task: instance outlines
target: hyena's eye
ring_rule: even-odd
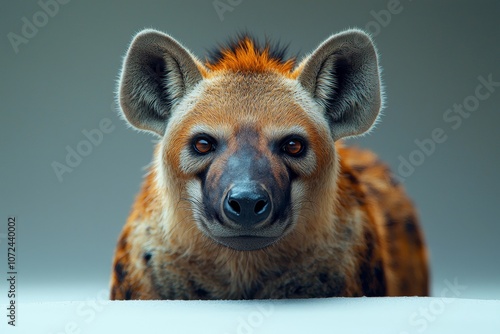
[[[284,152],[288,155],[293,157],[297,157],[301,155],[304,151],[305,147],[305,143],[303,139],[295,137],[290,137],[292,138],[287,138],[283,143],[281,148],[283,152]]]
[[[206,135],[202,135],[202,136],[195,137],[193,141],[193,147],[196,152],[200,154],[207,154],[215,150],[216,144],[215,140],[212,138]]]

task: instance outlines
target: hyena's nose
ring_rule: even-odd
[[[225,199],[224,198],[223,209],[226,217],[235,223],[244,227],[250,228],[266,219],[270,215],[272,206],[268,192],[260,186],[248,184],[241,185],[236,185],[230,189]]]

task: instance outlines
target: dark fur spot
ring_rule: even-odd
[[[353,165],[352,168],[359,173],[361,173],[366,170],[367,166],[365,165]]]
[[[348,225],[346,225],[342,230],[342,236],[343,240],[351,240],[353,236],[353,229]]]
[[[417,224],[414,218],[415,217],[410,216],[405,219],[404,226],[406,232],[410,238],[410,239],[416,247],[423,247],[423,243],[419,233]]]
[[[374,253],[375,239],[373,234],[367,231],[364,235],[365,236],[366,252],[362,260],[359,271],[363,294],[367,296],[382,296],[386,294],[385,276],[381,261],[380,260],[374,261],[375,251]]]
[[[328,280],[328,273],[320,273],[318,277],[321,283],[326,283]]]
[[[344,171],[344,175],[351,183],[355,185],[359,184],[359,180],[358,179],[354,174],[349,171]]]
[[[387,240],[389,240],[388,246],[389,248],[389,253],[394,253],[394,254],[398,252],[398,250],[395,243],[391,241],[398,239],[398,235],[401,225],[400,227],[400,222],[388,214],[386,212],[385,217],[385,224],[387,228],[386,230],[387,232]]]
[[[379,283],[381,285],[386,285],[384,284],[385,280],[384,271],[382,268],[382,265],[380,261],[374,266],[373,270],[374,276],[375,281]],[[385,292],[385,287],[384,290]]]
[[[244,299],[255,299],[257,295],[261,292],[263,287],[262,284],[258,283],[254,283],[250,289],[244,292]]]
[[[366,261],[360,266],[360,278],[362,287],[363,295],[368,296],[382,296],[386,295],[386,291],[385,274],[380,260],[373,264]]]
[[[385,217],[385,225],[388,227],[394,227],[398,225],[398,222],[392,217],[388,214],[386,214]]]
[[[361,196],[361,194],[357,194],[359,195],[356,195],[356,200],[360,206],[364,206],[366,204],[366,200],[364,196]]]
[[[343,173],[344,177],[350,181],[351,187],[352,195],[356,200],[360,206],[364,206],[366,203],[366,199],[365,195],[360,189],[359,184],[360,186],[360,181],[357,175],[356,175],[349,170],[345,171],[343,171]]]
[[[131,300],[132,296],[132,291],[129,289],[127,289],[124,296],[124,300]]]
[[[412,235],[416,233],[417,229],[415,222],[413,218],[414,217],[407,217],[404,224],[406,232],[410,235]]]
[[[127,272],[124,268],[121,262],[117,262],[114,269],[116,278],[119,283],[123,282],[124,279],[127,274]]]
[[[328,287],[324,294],[323,295],[317,297],[332,297],[341,296],[344,292],[346,288],[346,281],[344,276],[337,273],[335,273],[329,276]]]
[[[292,295],[295,296],[301,296],[305,295],[305,291],[307,287],[301,286],[297,286],[296,285],[295,290]]]
[[[366,251],[365,258],[367,261],[371,261],[373,254],[375,244],[373,234],[367,231],[364,235],[365,239]]]
[[[204,299],[202,298],[207,298],[209,294],[205,289],[201,288],[197,288],[195,291],[195,293],[198,297]]]
[[[127,247],[127,235],[125,235],[121,238],[120,239],[118,244],[118,248],[123,250],[124,249]]]
[[[143,258],[145,263],[148,264],[151,258],[152,258],[152,254],[150,252],[146,252],[145,254],[144,252]]]
[[[196,282],[193,280],[189,280],[189,284],[190,288],[189,290],[191,290],[197,298],[202,299],[208,299],[210,298],[210,294],[207,290],[202,287]]]
[[[379,196],[380,194],[379,190],[373,187],[370,183],[367,183],[365,184],[367,189],[369,193],[375,196]]]

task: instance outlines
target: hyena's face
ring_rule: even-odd
[[[291,229],[308,195],[307,180],[316,175],[333,157],[333,140],[330,135],[327,124],[318,108],[300,101],[304,94],[295,82],[275,74],[227,74],[201,83],[193,103],[186,103],[186,109],[181,105],[173,116],[166,132],[163,145],[165,163],[177,174],[174,178],[188,180],[185,184],[186,199],[190,202],[196,223],[199,229],[218,243],[239,250],[252,250],[262,248],[276,241]]]
[[[282,53],[270,51],[269,46],[260,48],[248,38],[244,38],[228,49],[221,49],[215,62],[202,64],[182,46],[168,35],[152,30],[145,30],[135,37],[128,51],[121,75],[119,97],[123,113],[130,123],[140,129],[149,130],[163,137],[156,165],[160,168],[157,186],[164,189],[170,201],[169,210],[178,210],[171,201],[188,201],[196,225],[203,233],[219,243],[237,250],[254,250],[268,246],[292,230],[299,217],[303,217],[315,207],[302,208],[320,197],[318,185],[335,178],[335,157],[334,142],[342,137],[360,134],[369,129],[376,119],[381,105],[379,76],[376,53],[370,38],[361,31],[353,30],[332,36],[322,44],[294,70],[292,61],[282,59]]]

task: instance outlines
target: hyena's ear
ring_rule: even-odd
[[[123,113],[130,124],[140,129],[153,131],[162,136],[165,130],[172,106],[196,85],[202,78],[197,62],[190,52],[168,35],[151,29],[143,31],[136,35],[131,44],[125,57],[119,85],[119,100]]]
[[[330,37],[317,48],[306,60],[302,71],[298,77],[299,82],[325,109],[326,116],[331,126],[332,133],[335,140],[348,136],[357,135],[365,132],[374,124],[381,107],[381,89],[376,50],[369,36],[360,30],[349,30]]]

